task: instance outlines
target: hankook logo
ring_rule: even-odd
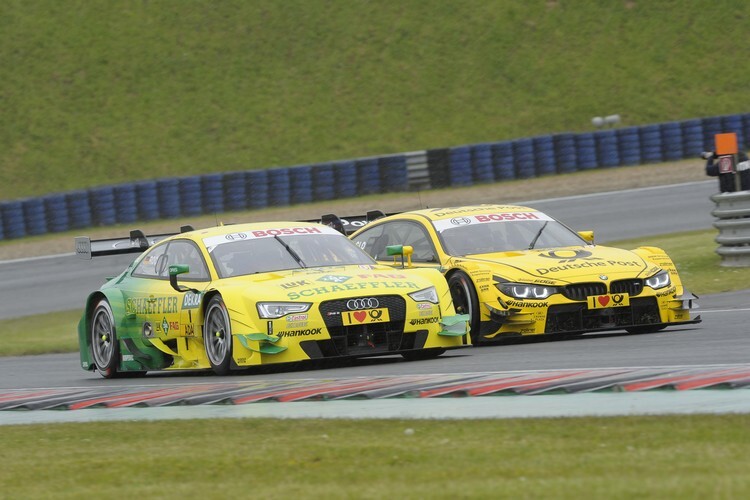
[[[464,217],[455,217],[457,218],[453,218],[450,220],[451,224],[456,225],[463,225],[470,224],[471,222],[470,218]]]
[[[358,299],[352,299],[347,302],[347,309],[352,310],[373,309],[379,307],[379,301],[375,298],[360,298]]]
[[[603,260],[595,257],[591,257],[592,253],[586,250],[555,250],[547,252],[541,253],[539,255],[546,258],[558,259],[561,262],[572,262],[579,259],[582,260]]]

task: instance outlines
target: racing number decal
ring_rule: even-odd
[[[598,309],[629,306],[629,294],[608,294],[606,295],[589,296],[587,301],[589,309]]]
[[[341,312],[343,325],[345,326],[385,322],[389,322],[389,314],[387,308],[380,308],[375,309]]]

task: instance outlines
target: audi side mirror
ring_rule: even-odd
[[[394,256],[394,263],[396,263],[396,256],[401,256],[401,266],[402,268],[406,267],[410,268],[412,267],[411,256],[413,252],[413,247],[406,245],[391,245],[386,247],[386,251],[388,256]],[[404,257],[406,257],[406,266],[404,261]]]
[[[189,273],[189,266],[177,264],[178,265],[171,265],[168,270],[169,276],[170,286],[177,291],[182,293],[186,292],[191,289],[184,287],[180,286],[177,281],[177,275]]]

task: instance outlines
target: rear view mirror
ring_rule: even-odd
[[[579,231],[578,234],[583,239],[590,244],[594,244],[594,231],[590,230],[585,230],[587,231]]]

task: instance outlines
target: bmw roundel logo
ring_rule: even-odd
[[[359,298],[357,299],[350,299],[346,304],[348,309],[352,310],[373,309],[379,307],[379,301],[375,298]]]
[[[608,276],[604,275],[600,275],[599,277],[601,280],[606,281],[608,278]]]
[[[453,218],[450,220],[451,224],[456,225],[461,225],[470,224],[471,222],[470,218],[464,217],[455,217],[457,218]]]

